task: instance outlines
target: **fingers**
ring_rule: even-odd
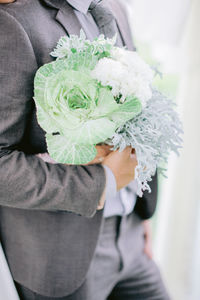
[[[150,259],[154,258],[153,257],[153,253],[152,240],[152,235],[151,222],[148,220],[147,220],[143,222],[144,230],[144,237],[145,241],[144,248],[144,252],[149,258]]]
[[[134,148],[133,150],[130,146],[128,147],[127,147],[121,152],[118,153],[121,155],[122,159],[127,159],[131,165],[132,163],[134,167],[137,165],[137,160],[135,152]]]
[[[105,157],[96,157],[95,159],[84,165],[90,165],[97,164],[101,164],[103,162],[104,158]]]
[[[103,193],[103,194],[98,204],[97,210],[99,210],[103,209],[105,202],[105,189]]]
[[[55,164],[56,162],[50,157],[48,153],[40,153],[36,155],[36,156],[40,158],[44,161],[48,163],[50,163]]]
[[[132,168],[135,168],[137,165],[138,164],[135,152],[130,146],[128,147],[127,147],[122,151],[118,151],[120,150],[113,151],[103,159],[103,163],[105,163],[110,160],[112,160],[119,164],[120,163],[124,165],[124,164],[128,164],[132,166]]]
[[[118,156],[119,160],[120,158],[122,159],[129,158],[131,153],[131,147],[126,147],[123,151],[115,150],[117,151],[113,151],[106,157],[117,156]]]
[[[15,0],[0,0],[0,3],[6,4],[15,2]]]
[[[153,254],[152,245],[150,241],[145,241],[144,252],[147,256],[149,259],[153,259]]]
[[[117,152],[118,150],[121,156],[129,158],[131,154],[132,148],[129,146],[127,147],[122,151],[120,152],[118,149]]]
[[[114,152],[111,149],[112,147],[108,145],[98,145],[95,147],[97,151],[97,154],[95,158],[87,164],[85,165],[99,164],[103,162],[106,157],[107,156],[112,152]]]
[[[112,148],[111,146],[107,145],[97,145],[96,148],[97,152],[97,156],[104,157],[108,155],[108,154],[112,152],[111,148]]]

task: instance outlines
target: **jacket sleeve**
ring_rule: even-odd
[[[34,75],[37,69],[37,64],[33,49],[27,34],[23,28],[17,20],[7,12],[0,8],[0,205],[10,207],[26,209],[34,209],[51,211],[58,210],[73,212],[87,217],[91,217],[95,214],[99,199],[101,198],[105,185],[105,175],[103,167],[99,165],[85,166],[69,166],[62,164],[54,164],[46,163],[41,159],[33,155],[28,155],[21,151],[18,151],[20,142],[22,141],[33,106],[33,83]]]

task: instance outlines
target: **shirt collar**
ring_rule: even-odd
[[[92,1],[93,0],[67,0],[68,3],[75,9],[79,11],[84,14],[86,14]]]

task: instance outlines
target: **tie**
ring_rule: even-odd
[[[89,9],[89,11],[93,17],[99,29],[99,31],[100,33],[105,35],[105,37],[110,38],[112,38],[116,33],[117,35],[117,40],[116,45],[120,47],[124,46],[123,45],[121,37],[120,37],[116,21],[115,20],[114,16],[111,11],[104,3],[104,1],[101,1],[95,0],[91,2]]]

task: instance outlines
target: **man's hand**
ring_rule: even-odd
[[[104,144],[102,145],[97,145],[96,147],[97,153],[96,157],[92,161],[87,164],[88,165],[94,164],[98,164],[103,162],[106,156],[112,152],[112,150],[110,150],[112,147],[108,145]]]
[[[117,190],[119,190],[124,187],[126,186],[134,179],[135,175],[135,168],[137,165],[137,161],[135,153],[134,155],[134,151],[131,147],[127,147],[123,152],[109,150],[111,147],[107,145],[103,145],[101,146],[96,146],[97,151],[97,155],[95,159],[88,164],[90,164],[103,163],[101,164],[105,165],[110,168],[113,173],[115,177],[117,186]],[[45,161],[51,163],[56,163],[49,155],[48,153],[45,153],[36,155]],[[102,209],[104,205],[105,199],[105,189],[104,192],[99,203],[98,209]]]
[[[153,258],[152,241],[152,233],[151,224],[150,220],[147,220],[143,222],[144,230],[144,237],[145,241],[144,248],[144,253],[151,259]]]
[[[15,0],[0,0],[0,3],[5,3],[3,4],[11,3],[15,2]]]
[[[105,158],[102,164],[105,165],[110,168],[113,173],[115,177],[117,186],[117,190],[119,190],[124,187],[128,185],[133,179],[134,181],[135,173],[135,168],[137,165],[137,161],[136,156],[133,149],[131,147],[127,147],[124,151],[120,152],[118,150],[111,153],[107,156]]]
[[[98,152],[96,157],[94,160],[87,164],[88,165],[100,163],[110,168],[113,173],[115,177],[117,186],[117,190],[119,190],[124,187],[126,186],[134,179],[135,175],[135,168],[137,165],[137,161],[135,153],[134,155],[134,151],[131,147],[127,147],[124,151],[120,152],[118,150],[116,151],[112,151],[110,150],[110,146],[104,145],[100,146],[96,146]],[[37,154],[38,157],[49,163],[56,163],[49,155],[48,153],[44,153],[42,154]]]

